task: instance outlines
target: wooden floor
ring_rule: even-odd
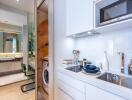
[[[30,81],[23,81],[21,82],[16,83],[9,85],[0,87],[0,100],[35,100],[35,90],[30,91],[26,93],[22,93],[20,87],[20,86],[25,84],[29,82]]]
[[[44,91],[42,87],[38,87],[37,95],[38,93],[37,98],[37,100],[50,100],[47,98],[49,98],[47,93]]]

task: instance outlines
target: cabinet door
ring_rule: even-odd
[[[57,91],[57,100],[75,100],[67,94],[62,90],[58,88]]]
[[[123,98],[122,98],[118,96],[105,91],[95,87],[91,85],[87,85],[86,90],[86,100],[127,100]]]
[[[57,84],[59,89],[72,98],[72,99],[77,100],[85,100],[85,92],[80,91],[80,90],[73,87],[65,83],[60,80],[59,79]],[[68,81],[68,80],[67,79],[67,81]]]
[[[67,25],[67,35],[69,35],[79,33],[85,32],[89,30],[92,30],[93,29],[94,10],[93,0],[66,0],[66,9],[67,13],[66,11]]]
[[[85,85],[86,87],[85,83],[81,82],[81,81],[71,77],[69,75],[63,74],[58,72],[57,74],[57,78],[56,83],[57,81],[57,86],[60,90],[64,91],[64,92],[75,100],[85,100]]]

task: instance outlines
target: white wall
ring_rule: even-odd
[[[108,53],[108,57],[110,64],[110,69],[112,70],[119,71],[120,69],[120,57],[117,52],[124,52],[126,56],[127,62],[128,65],[128,59],[131,58],[132,58],[132,44],[131,46],[132,41],[131,36],[132,38],[132,33],[131,35],[132,29],[127,29],[123,29],[121,30],[114,31],[112,32],[102,33],[99,35],[89,37],[81,38],[76,39],[76,49],[79,49],[81,51],[80,56],[81,60],[83,58],[87,58],[89,60],[93,62],[93,63],[98,65],[100,62],[104,62],[104,51],[107,51]],[[104,67],[106,67],[105,64]]]
[[[63,0],[55,0],[54,5],[54,68],[56,69],[58,67],[62,67],[62,63],[63,59],[67,59],[72,57],[72,51],[75,45],[74,44],[74,40],[70,38],[67,38],[65,33],[66,29],[66,24],[64,23],[62,24],[63,21],[65,21],[65,13],[62,11],[64,10],[66,6],[64,5],[67,3],[62,3],[65,1]],[[54,99],[57,100],[58,100],[56,96],[57,96],[56,93],[57,93],[56,89],[57,91],[56,87],[57,89],[56,82],[56,71],[54,75],[55,80],[54,85]]]
[[[27,23],[27,16],[25,15],[20,14],[13,12],[8,11],[3,9],[0,9],[0,21],[8,21],[9,24],[16,25],[20,26],[28,24]]]
[[[63,59],[67,59],[72,57],[72,51],[74,47],[74,40],[70,38],[67,38],[65,33],[66,31],[65,17],[66,17],[64,12],[62,11],[65,10],[66,5],[65,4],[67,3],[62,3],[65,1],[61,0],[56,0],[54,3],[54,55],[55,53],[54,57],[55,61],[54,60],[55,67],[60,67],[62,64]],[[63,25],[62,23],[63,21]]]

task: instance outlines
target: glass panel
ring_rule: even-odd
[[[117,5],[110,8],[104,10],[104,20],[107,20],[118,17],[119,16],[121,16],[127,14],[127,2],[122,2],[124,3],[121,3]]]

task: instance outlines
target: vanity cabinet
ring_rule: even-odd
[[[86,100],[107,100],[105,99],[110,100],[127,100],[123,98],[113,94],[105,91],[101,89],[91,85],[87,84],[86,87]]]

